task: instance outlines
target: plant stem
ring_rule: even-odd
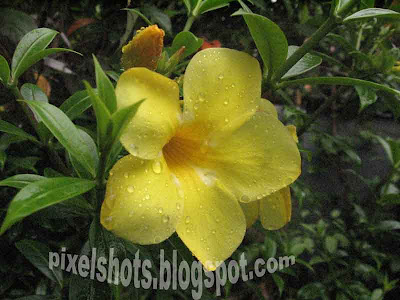
[[[292,85],[298,85],[311,84],[318,85],[322,84],[331,85],[358,86],[362,86],[367,87],[378,90],[381,90],[388,93],[400,96],[400,92],[394,89],[387,86],[369,81],[359,79],[344,77],[308,77],[310,78],[305,78],[294,80],[289,81],[285,81],[277,85],[276,88],[277,89],[285,88]]]
[[[192,15],[187,19],[187,21],[184,27],[183,31],[189,31],[193,23],[197,17]]]

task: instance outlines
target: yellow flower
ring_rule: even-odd
[[[258,61],[246,53],[224,48],[211,48],[199,52],[192,58],[185,72],[183,88],[184,108],[180,110],[178,85],[172,80],[144,68],[132,68],[122,74],[116,88],[118,108],[122,108],[146,98],[121,138],[121,143],[130,154],[118,161],[111,171],[101,212],[101,221],[104,227],[121,237],[139,244],[152,244],[161,242],[176,232],[185,244],[207,269],[213,270],[233,253],[243,240],[246,228],[246,218],[240,203],[256,202],[260,196],[269,195],[290,185],[300,174],[300,154],[290,133],[274,114],[268,111],[257,111],[267,100],[261,99],[261,71]],[[270,210],[264,214],[270,217],[273,224],[287,223],[287,217],[275,212],[273,204],[261,208]],[[275,203],[277,207],[285,204]]]
[[[151,70],[155,70],[157,66],[157,63],[161,55],[163,47],[163,39],[165,34],[163,30],[159,29],[157,25],[151,25],[138,31],[131,41],[126,45],[122,49],[123,54],[121,60],[122,65],[126,70],[132,67],[145,67]]]

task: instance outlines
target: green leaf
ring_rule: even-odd
[[[10,156],[9,158],[8,156],[8,161],[11,165],[11,166],[8,171],[11,172],[18,171],[16,170],[22,169],[31,171],[35,173],[39,173],[38,172],[35,166],[40,159],[41,158],[33,156],[23,157],[18,157]]]
[[[331,236],[326,236],[325,241],[325,247],[329,253],[334,254],[332,253],[336,252],[338,244],[338,240],[335,237]]]
[[[69,117],[69,119],[73,120],[79,116],[88,109],[91,105],[90,97],[89,96],[87,90],[82,90],[84,91],[79,91],[75,93],[63,102],[59,108]]]
[[[0,186],[5,186],[12,187],[20,189],[24,188],[24,187],[33,182],[39,181],[43,179],[45,179],[45,177],[33,174],[18,174],[0,181]]]
[[[105,104],[95,92],[88,82],[84,81],[85,86],[93,106],[95,112],[97,123],[97,128],[98,144],[102,147],[105,143],[107,139],[108,128],[110,124],[111,119],[111,115]]]
[[[134,104],[124,108],[120,109],[114,113],[111,117],[112,125],[112,140],[115,141],[119,140],[119,139],[123,132],[125,128],[135,115],[139,107],[142,103],[145,100],[143,99]]]
[[[28,83],[24,83],[26,84],[23,84],[20,91],[22,95],[25,100],[31,100],[40,101],[48,103],[48,99],[46,95],[42,90],[41,88],[34,84]]]
[[[400,222],[395,220],[387,220],[380,222],[378,225],[373,227],[373,230],[380,231],[386,231],[399,230],[400,228]]]
[[[337,34],[330,33],[325,36],[337,43],[347,52],[357,51],[353,45],[342,36]]]
[[[277,249],[277,245],[275,241],[272,239],[267,237],[264,241],[265,250],[263,253],[264,257],[267,259],[271,257],[275,257]]]
[[[379,200],[379,204],[384,205],[399,205],[400,203],[400,195],[398,194],[385,194],[387,195],[383,195]]]
[[[322,283],[318,282],[314,282],[306,285],[299,289],[297,293],[297,297],[300,299],[307,299],[307,300],[320,298],[318,299],[326,299],[325,291],[325,287]]]
[[[286,60],[288,52],[288,44],[285,36],[279,26],[264,16],[246,12],[241,9],[232,15],[243,15],[244,18],[259,52],[261,57],[268,72],[268,77],[271,77],[274,73]]]
[[[62,289],[63,285],[63,281],[62,270],[58,267],[52,267],[52,271],[49,267],[49,253],[51,252],[50,248],[46,245],[37,241],[31,240],[22,240],[15,243],[15,245],[20,252],[38,269],[47,277],[51,280],[58,283]]]
[[[97,153],[93,153],[91,147],[86,144],[75,125],[72,122],[60,109],[50,104],[36,101],[25,101],[34,112],[38,114],[43,122],[46,126],[63,146],[80,162],[85,169],[95,176],[97,167]]]
[[[0,131],[4,132],[21,137],[36,143],[39,143],[39,141],[33,136],[27,133],[23,130],[19,128],[12,124],[2,120],[0,120]]]
[[[309,71],[320,65],[322,61],[322,58],[318,57],[318,56],[308,53],[300,59],[281,79],[285,79],[299,75]],[[289,46],[288,49],[288,59],[299,47],[297,46]]]
[[[374,135],[374,136],[382,146],[384,149],[387,155],[389,160],[394,167],[395,162],[394,161],[391,145],[384,139],[381,137],[377,135]]]
[[[5,151],[1,149],[0,150],[0,170],[3,171],[4,169],[5,163],[7,159],[7,155]]]
[[[8,84],[9,79],[10,75],[10,69],[7,61],[4,57],[0,55],[0,83],[1,81],[4,85]]]
[[[230,1],[231,2],[235,0],[205,0],[204,2],[203,0],[199,8],[198,13],[199,15],[210,11],[218,9],[224,7],[228,6]]]
[[[146,24],[150,26],[154,24],[142,13],[137,9],[136,9],[127,8],[122,10],[126,10],[138,15],[139,16],[146,22]]]
[[[272,275],[271,273],[272,278],[274,281],[279,290],[280,297],[281,297],[283,292],[284,286],[285,284],[283,278],[278,275],[273,273]]]
[[[175,53],[176,52],[183,46],[185,46],[185,50],[182,56],[182,58],[184,58],[196,52],[201,46],[203,42],[203,40],[199,38],[198,38],[192,33],[188,31],[182,31],[176,35],[172,43],[171,50],[171,54]]]
[[[47,47],[51,42],[57,34],[57,31],[51,29],[45,28],[38,28],[40,29],[35,29],[25,35],[21,40],[17,46],[12,59],[12,76],[15,81],[18,78],[20,74],[32,65],[30,58],[34,55],[47,48]]]
[[[77,174],[80,178],[85,178],[89,179],[94,178],[94,176],[86,170],[78,160],[69,153],[69,157],[72,164]],[[95,158],[96,160],[95,164],[98,165],[98,159],[99,161],[98,155],[98,151],[95,143],[89,134],[88,134],[84,131],[80,129],[78,129],[82,139],[86,145],[90,148],[89,152],[90,151],[95,154]]]
[[[103,70],[96,57],[93,54],[93,57],[95,68],[96,83],[97,87],[98,94],[100,98],[104,103],[108,109],[111,114],[115,112],[117,108],[117,102],[113,84],[112,84],[110,80]]]
[[[21,11],[16,10],[8,8],[0,8],[0,35],[8,37],[10,41],[16,44],[22,39],[24,35],[38,27],[37,26],[33,18],[29,15]]]
[[[0,229],[0,235],[4,233],[8,228],[25,217],[30,215],[44,208],[67,199],[69,199],[86,192],[95,187],[95,182],[83,179],[68,177],[59,177],[55,178],[46,178],[42,180],[31,183],[20,190],[13,199],[9,205],[6,216]]]
[[[373,300],[382,300],[383,298],[383,293],[382,289],[377,288],[379,289],[374,289],[374,291],[373,291],[370,299]]]
[[[172,26],[170,18],[165,12],[152,5],[150,6],[146,6],[142,9],[145,15],[148,15],[153,22],[158,24],[168,32],[171,33],[172,31]]]
[[[400,13],[388,9],[376,8],[367,8],[369,9],[364,9],[357,12],[345,18],[343,21],[345,23],[353,21],[358,21],[367,19],[371,18],[375,18],[389,20],[397,21],[400,20]]]

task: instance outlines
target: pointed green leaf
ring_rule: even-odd
[[[21,11],[8,8],[0,8],[0,35],[8,38],[12,43],[16,44],[22,39],[24,35],[33,30],[37,28],[36,23],[32,16],[28,14]]]
[[[243,15],[244,18],[263,61],[268,73],[268,77],[271,77],[278,68],[286,61],[288,50],[288,44],[285,36],[279,26],[267,18],[263,16],[251,13],[248,13],[241,9],[232,15]]]
[[[20,91],[22,95],[25,100],[31,100],[40,101],[48,103],[48,99],[46,95],[39,86],[30,83],[27,83],[23,84]]]
[[[49,268],[49,253],[51,252],[50,248],[46,245],[37,241],[31,240],[21,240],[17,242],[16,241],[15,245],[20,252],[39,270],[47,277],[51,280],[58,283],[62,288],[63,284],[63,280],[62,271],[59,267],[52,267],[52,269]]]
[[[204,0],[206,1],[202,1],[202,3],[200,6],[198,14],[203,14],[203,13],[218,9],[224,7],[228,6],[230,1],[231,2],[235,0]]]
[[[103,70],[96,57],[93,54],[93,57],[95,68],[96,81],[98,94],[100,98],[104,103],[108,109],[111,114],[115,112],[117,108],[116,95],[115,97],[114,87],[110,80]]]
[[[19,128],[12,124],[2,120],[0,120],[0,131],[15,135],[27,139],[36,143],[39,143],[39,141],[33,136],[27,133],[23,130]]]
[[[9,205],[6,216],[0,229],[0,235],[4,233],[8,228],[25,217],[30,215],[44,208],[67,199],[71,198],[84,193],[95,187],[95,182],[83,179],[68,177],[58,177],[56,178],[46,178],[29,184],[20,190],[13,199]]]
[[[88,109],[91,105],[90,97],[89,96],[86,90],[82,90],[84,91],[79,91],[75,93],[63,102],[59,108],[72,120],[73,120],[79,116]]]
[[[322,58],[318,57],[318,56],[308,53],[300,59],[281,79],[285,79],[293,77],[307,72],[313,69],[321,64],[322,60]],[[288,49],[288,57],[289,57],[300,47],[296,46],[289,46]]]
[[[70,160],[76,172],[80,178],[85,178],[89,179],[94,178],[82,165],[78,160],[69,153]],[[98,159],[99,161],[97,148],[95,143],[89,134],[84,131],[85,130],[78,129],[78,130],[81,135],[81,137],[88,146],[89,147],[91,152],[95,153],[96,165],[98,165]]]
[[[399,230],[400,228],[400,222],[396,220],[387,220],[380,222],[378,225],[373,227],[373,230],[380,231],[386,231]]]
[[[34,112],[38,114],[42,121],[57,139],[82,165],[85,169],[95,176],[97,167],[97,153],[93,153],[92,148],[85,143],[76,127],[68,117],[58,108],[50,104],[37,101],[25,101]]]
[[[0,55],[0,83],[1,81],[4,85],[8,84],[9,79],[10,75],[10,69],[7,61],[4,57]]]
[[[0,181],[0,186],[5,186],[12,187],[20,189],[24,188],[27,185],[33,182],[35,182],[44,179],[45,177],[33,174],[18,174]]]
[[[145,100],[143,99],[134,104],[124,108],[120,109],[111,116],[112,124],[113,127],[112,132],[112,140],[115,141],[119,140],[119,139],[125,128],[135,115],[139,107],[142,103]]]
[[[378,97],[377,98],[376,90],[374,89],[362,86],[355,86],[355,88],[359,97],[360,101],[360,107],[359,112],[360,112],[377,101]]]
[[[328,251],[329,253],[333,254],[337,249],[338,244],[338,240],[335,237],[331,236],[326,236],[325,241],[325,247]]]
[[[274,281],[279,290],[280,297],[281,296],[282,296],[283,291],[284,287],[285,284],[283,278],[276,274],[271,274],[272,278]]]
[[[182,56],[182,58],[184,58],[196,52],[201,46],[203,42],[203,40],[199,38],[198,38],[192,33],[188,31],[182,31],[176,35],[172,43],[171,49],[170,53],[173,54],[177,52],[182,46],[185,46],[185,50]]]
[[[101,147],[106,141],[107,137],[108,128],[110,124],[111,115],[105,104],[95,92],[88,82],[84,81],[85,86],[91,101],[93,108],[95,112],[97,123],[97,130],[98,142]]]
[[[376,18],[390,20],[396,21],[400,20],[400,13],[396,12],[392,10],[379,8],[368,8],[359,11],[345,18],[343,21],[345,23],[353,21],[358,21],[367,19],[372,18]]]

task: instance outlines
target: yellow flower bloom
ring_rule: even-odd
[[[122,65],[126,70],[133,67],[145,67],[151,70],[155,70],[163,49],[163,39],[165,34],[163,30],[156,25],[152,25],[137,31],[136,35],[133,38],[129,43],[122,48],[122,52],[123,54],[121,60]]]
[[[111,171],[101,212],[101,221],[103,226],[117,235],[138,244],[152,244],[161,242],[176,232],[185,244],[207,269],[212,270],[233,253],[243,240],[246,228],[246,218],[241,203],[255,203],[261,195],[270,195],[292,183],[300,174],[300,154],[288,129],[269,111],[258,111],[265,100],[261,98],[261,71],[258,61],[249,55],[235,50],[220,48],[211,48],[199,52],[192,58],[185,72],[183,88],[184,100],[184,110],[180,110],[178,86],[174,81],[145,68],[132,68],[122,73],[116,88],[118,108],[122,108],[146,98],[121,138],[121,143],[130,154],[118,161]],[[280,210],[285,204],[273,203],[260,209],[265,218],[270,218],[271,227],[277,227],[288,221],[287,215],[283,216]]]

